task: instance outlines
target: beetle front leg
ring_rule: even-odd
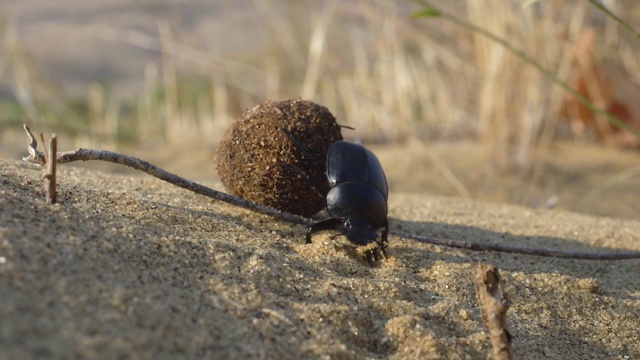
[[[309,244],[311,243],[311,237],[313,233],[320,231],[329,230],[333,230],[337,229],[343,225],[343,220],[336,218],[328,218],[328,219],[317,222],[310,225],[307,231],[306,239],[306,243]]]
[[[388,219],[386,219],[384,225],[384,230],[381,237],[381,242],[386,244],[388,241],[389,228]]]
[[[388,245],[388,239],[389,229],[388,220],[385,220],[384,229],[383,233],[382,233],[380,242],[378,244],[379,249],[381,250],[385,258],[386,257],[387,257],[386,249]]]

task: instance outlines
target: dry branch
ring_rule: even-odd
[[[513,359],[513,354],[511,344],[512,337],[507,329],[507,318],[506,314],[510,304],[509,300],[503,289],[498,269],[495,265],[479,262],[475,272],[474,280],[477,298],[481,308],[483,321],[488,330],[493,349],[493,358],[496,360],[506,360]]]

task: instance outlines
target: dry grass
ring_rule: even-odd
[[[357,128],[351,138],[390,142],[411,140],[424,141],[474,137],[487,146],[487,162],[498,169],[518,169],[524,176],[537,175],[536,160],[554,139],[557,127],[556,120],[563,92],[535,69],[484,36],[464,30],[437,18],[412,20],[411,13],[420,8],[412,2],[368,1],[304,3],[288,0],[256,1],[253,10],[263,14],[269,42],[259,53],[236,57],[220,55],[176,40],[183,29],[157,18],[157,33],[153,35],[132,29],[94,28],[95,36],[159,52],[162,61],[146,65],[138,99],[120,100],[103,84],[91,85],[85,98],[72,102],[37,71],[36,63],[43,59],[31,59],[9,21],[4,26],[0,71],[1,81],[10,84],[17,105],[4,101],[0,122],[2,126],[24,122],[83,135],[80,141],[107,145],[125,141],[180,141],[186,138],[201,137],[217,143],[223,131],[243,110],[267,99],[299,97],[311,99],[330,108],[342,123]],[[506,6],[503,0],[469,1],[447,6],[446,10],[504,39],[563,80],[568,80],[573,64],[573,46],[583,26],[595,26],[602,34],[603,49],[615,49],[616,56],[602,55],[633,77],[640,77],[640,65],[634,55],[640,44],[621,35],[618,25],[603,17],[599,11],[585,1],[539,1],[525,8],[516,0]],[[633,25],[638,19],[631,16],[640,7],[632,1],[612,1],[613,9]]]

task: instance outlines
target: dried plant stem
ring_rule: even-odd
[[[307,225],[311,223],[311,219],[272,208],[212,189],[168,172],[152,164],[137,158],[105,150],[81,149],[73,151],[57,153],[56,157],[57,163],[67,163],[77,161],[97,160],[121,164],[144,172],[155,177],[196,193],[278,219],[297,224]],[[541,249],[536,249],[498,244],[484,244],[422,237],[413,235],[393,233],[390,234],[423,242],[436,245],[480,251],[493,251],[562,258],[593,260],[616,260],[640,258],[640,252],[619,252],[597,253],[566,252]],[[37,142],[27,125],[23,125],[31,141],[28,148],[30,155],[22,160],[42,165],[46,163],[44,154],[37,150]]]
[[[493,349],[493,358],[497,360],[508,360],[514,358],[511,346],[511,336],[507,328],[507,318],[506,314],[510,304],[509,300],[503,289],[498,269],[495,265],[479,262],[475,272],[474,280],[477,298],[481,308],[483,321],[488,330]]]
[[[608,16],[630,33],[637,39],[640,40],[640,33],[634,29],[626,22],[609,10],[605,5],[600,2],[593,0],[588,0],[591,4]]]
[[[441,246],[471,250],[476,251],[491,251],[523,254],[547,257],[588,260],[615,260],[636,259],[640,258],[640,251],[626,251],[604,252],[594,253],[596,252],[581,252],[563,251],[544,249],[537,249],[526,247],[506,245],[504,244],[474,243],[463,241],[443,239],[439,239],[414,235],[401,234],[391,233],[391,234],[425,243]]]
[[[57,154],[57,137],[55,133],[54,133],[49,141],[49,146],[46,158],[47,171],[44,176],[45,182],[46,202],[51,204],[55,204],[57,199],[56,182],[56,163],[55,154]]]

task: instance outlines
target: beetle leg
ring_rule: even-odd
[[[382,234],[381,238],[381,242],[386,244],[387,242],[388,244],[388,238],[389,230],[388,219],[385,219],[384,228],[385,228]]]
[[[386,256],[387,258],[386,249],[388,245],[388,240],[389,228],[388,221],[386,218],[384,225],[384,230],[381,236],[381,240],[378,244],[380,249],[385,258]]]
[[[293,142],[295,146],[299,148],[307,158],[312,159],[314,158],[313,154],[310,153],[308,149],[304,146],[289,132],[286,129],[282,128],[282,130],[289,139]]]
[[[313,233],[320,231],[327,230],[331,230],[338,229],[343,223],[341,219],[335,218],[328,218],[328,219],[317,222],[310,225],[307,231],[306,239],[306,243],[309,244],[311,243],[311,237]]]
[[[328,188],[328,184],[318,183],[312,179],[306,172],[298,168],[285,164],[286,167],[299,174],[303,176],[308,182],[310,187],[318,194],[320,198],[325,199],[327,194],[330,189]],[[303,154],[307,162],[317,163],[318,161],[317,157],[309,151],[309,149],[299,142],[296,137],[284,128],[281,128],[282,131],[293,143]]]
[[[281,165],[305,178],[309,184],[309,185],[316,193],[321,199],[325,199],[326,197],[318,188],[318,187],[312,184],[313,182],[312,180],[306,172],[294,166],[287,164],[285,164]]]

